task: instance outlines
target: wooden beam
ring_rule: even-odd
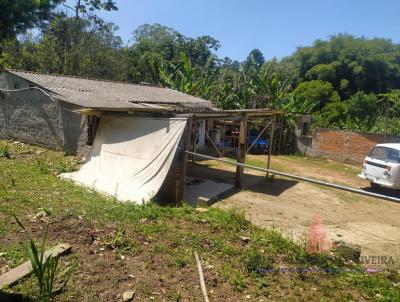
[[[23,278],[31,274],[32,268],[31,261],[27,261],[13,269],[1,275],[0,276],[0,290],[4,288],[8,287],[14,284]],[[51,255],[54,257],[62,255],[68,253],[71,249],[71,245],[62,243],[57,245],[44,253],[44,259],[47,259]]]
[[[223,155],[215,144],[212,140],[207,131],[206,130],[205,134],[208,139],[213,147],[216,151],[219,156],[219,157],[223,157]]]
[[[272,150],[274,136],[275,126],[275,115],[272,121],[271,132],[270,131],[269,147],[268,158],[267,165],[267,169],[270,169],[270,165]],[[269,177],[269,173],[267,171],[266,175],[267,179]]]
[[[242,113],[240,121],[240,127],[238,143],[237,162],[240,163],[245,163],[246,147],[246,136],[247,130],[246,132],[247,124],[247,117],[245,113]],[[236,170],[236,181],[235,186],[240,189],[243,188],[243,176],[244,168],[237,165]]]
[[[192,126],[193,120],[192,118],[188,118],[186,128],[185,135],[184,150],[182,161],[180,179],[180,184],[179,182],[180,189],[178,192],[177,196],[178,202],[181,202],[183,199],[186,183],[187,175],[187,171],[188,155],[185,151],[189,151],[189,150],[191,143]]]
[[[248,153],[251,149],[254,146],[261,136],[267,129],[271,123],[271,121],[269,122],[268,123],[259,134],[252,144],[251,145],[247,150],[246,153]]]

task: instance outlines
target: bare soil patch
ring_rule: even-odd
[[[257,175],[262,178],[263,174],[256,171],[247,170],[249,180],[246,189],[215,205],[221,208],[237,208],[243,211],[248,219],[256,225],[269,228],[273,227],[283,231],[286,235],[297,240],[304,239],[307,234],[312,217],[317,214],[321,214],[331,241],[344,241],[362,246],[362,256],[392,256],[400,261],[400,204],[340,191],[311,184],[280,178],[276,178],[270,182],[262,180],[255,184],[251,180]],[[341,163],[333,162],[333,168],[329,168],[330,163],[308,162],[306,159],[280,156],[272,158],[273,168],[291,172],[295,174],[311,177],[362,188],[368,185],[365,181],[357,178],[355,174],[358,168],[342,163],[342,171],[340,167]],[[257,156],[251,155],[250,159],[261,163],[266,160],[266,156]],[[219,163],[215,166],[220,170],[232,171],[232,167]],[[209,161],[210,167],[215,167]]]

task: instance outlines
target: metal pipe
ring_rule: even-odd
[[[32,90],[33,89],[38,90],[45,94],[48,97],[54,102],[58,102],[52,96],[43,89],[39,87],[35,86],[31,86],[33,87],[29,87],[17,89],[6,89],[0,88],[0,91],[8,93],[19,92],[28,90]]]
[[[327,182],[305,177],[295,175],[291,174],[270,169],[267,169],[245,164],[235,162],[206,155],[196,153],[188,151],[186,151],[187,153],[204,158],[208,159],[215,160],[233,165],[252,169],[273,174],[298,180],[316,184],[325,186],[349,192],[367,196],[372,197],[378,198],[386,200],[400,203],[400,199],[380,194],[369,192],[362,190],[336,184]]]

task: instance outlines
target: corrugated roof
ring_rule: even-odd
[[[210,109],[214,108],[211,102],[181,92],[166,88],[148,85],[136,84],[90,79],[60,75],[51,75],[31,72],[12,70],[7,71],[57,94],[55,98],[87,108],[115,109],[156,108],[160,109],[173,107],[178,104],[181,108],[194,109]]]

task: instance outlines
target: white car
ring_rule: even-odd
[[[390,143],[386,144],[380,144],[376,145],[372,151],[368,155],[365,159],[363,164],[361,173],[358,176],[363,179],[370,181],[371,186],[382,186],[396,189],[400,189],[400,143]]]

